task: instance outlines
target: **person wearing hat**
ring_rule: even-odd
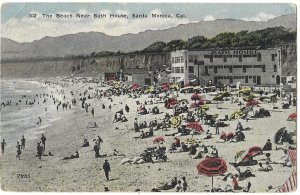
[[[110,164],[109,164],[107,159],[106,159],[103,165],[103,169],[105,174],[106,180],[107,181],[109,181],[109,172],[111,171],[110,166]]]
[[[271,139],[268,139],[262,150],[264,151],[268,151],[272,150],[272,144],[270,140]]]

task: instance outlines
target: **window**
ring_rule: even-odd
[[[253,83],[256,83],[256,76],[253,76]]]
[[[172,67],[172,73],[175,73],[175,69],[176,68]]]
[[[246,73],[246,66],[243,66],[243,73]]]
[[[261,53],[258,53],[257,56],[257,61],[261,61]]]
[[[180,72],[183,73],[184,73],[184,67],[180,67]]]
[[[277,72],[277,65],[272,66],[274,67],[274,72]]]
[[[275,75],[272,75],[272,78],[275,78]]]
[[[249,79],[252,79],[252,76],[249,76]]]
[[[180,73],[180,67],[175,67],[175,73]]]
[[[183,61],[183,56],[181,56],[180,59],[180,63],[183,63],[184,59]]]
[[[227,56],[224,56],[223,58],[224,62],[227,62]]]
[[[229,66],[229,73],[233,73],[233,67],[231,66]]]
[[[210,56],[210,62],[213,62],[213,56]]]
[[[217,66],[214,66],[214,73],[217,73]]]
[[[265,72],[265,65],[263,65],[262,68],[262,72]]]
[[[231,77],[229,77],[229,83],[233,83],[233,78]]]
[[[189,57],[189,62],[194,62],[194,56],[192,55],[187,56]]]
[[[194,73],[194,67],[193,66],[189,66],[189,73]]]
[[[275,61],[275,54],[272,54],[272,61]]]
[[[245,83],[248,83],[248,76],[245,76]]]
[[[239,62],[242,62],[242,56],[240,54],[239,58]]]
[[[175,63],[175,58],[173,56],[171,59],[172,64]]]
[[[205,66],[205,74],[208,75],[208,66]]]

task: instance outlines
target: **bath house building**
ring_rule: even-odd
[[[225,49],[214,49],[210,50],[202,50],[194,51],[182,50],[171,52],[171,82],[178,82],[183,81],[185,85],[197,77],[202,81],[210,82],[215,85],[222,84],[228,85],[229,84],[235,84],[239,82],[243,85],[279,85],[281,82],[281,74],[282,70],[281,59],[281,49],[260,49],[256,50],[252,49],[231,49],[233,50]]]

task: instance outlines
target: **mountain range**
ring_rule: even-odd
[[[230,19],[220,19],[212,21],[202,21],[195,23],[184,24],[171,28],[163,30],[149,30],[135,34],[126,34],[119,36],[112,36],[99,32],[89,32],[85,33],[69,34],[57,37],[45,37],[41,39],[26,43],[21,43],[5,38],[1,37],[1,59],[48,57],[61,57],[73,55],[85,55],[93,52],[108,51],[116,51],[129,52],[143,49],[157,41],[161,41],[168,42],[172,40],[179,39],[187,40],[187,39],[197,35],[211,37],[223,32],[253,31],[271,27],[282,26],[287,29],[292,31],[296,31],[296,14],[291,14],[289,15],[280,16],[267,21],[259,21],[259,22]]]

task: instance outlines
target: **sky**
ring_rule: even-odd
[[[243,4],[205,3],[158,3],[100,3],[7,3],[2,5],[1,10],[1,36],[7,38],[20,42],[30,42],[49,36],[55,37],[67,34],[74,34],[80,32],[100,32],[114,36],[130,33],[134,34],[148,30],[154,30],[165,29],[178,26],[180,24],[184,24],[198,22],[202,20],[209,21],[226,18],[239,19],[247,21],[266,21],[274,18],[278,16],[296,13],[296,6],[293,4],[273,3],[275,4]],[[132,18],[132,14],[146,14],[150,17],[152,13],[161,14],[171,14],[173,18]],[[128,18],[109,18],[110,13],[119,14],[125,14],[129,16]],[[72,18],[56,18],[56,14],[72,15]],[[108,18],[93,18],[93,14],[106,14]],[[75,18],[77,13],[91,16],[88,18]],[[52,14],[52,18],[46,18],[41,14]],[[184,15],[184,18],[177,18],[175,14]]]

